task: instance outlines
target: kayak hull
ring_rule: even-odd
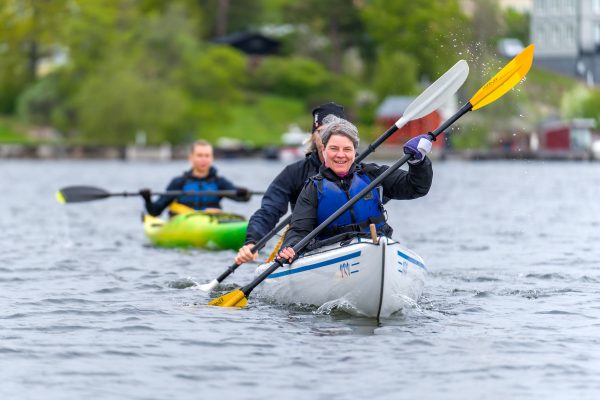
[[[426,267],[421,257],[390,238],[381,237],[377,244],[369,239],[355,239],[350,243],[343,246],[338,244],[321,248],[298,258],[292,265],[286,264],[270,275],[259,287],[259,294],[280,303],[289,304],[302,304],[318,306],[320,311],[329,311],[334,308],[341,309],[351,314],[377,318],[385,318],[417,302],[421,295],[426,274]],[[255,274],[259,274],[269,265],[265,264],[258,267]]]
[[[218,212],[204,212],[201,211],[173,216],[169,221],[147,215],[144,216],[144,232],[152,244],[162,247],[190,247],[214,250],[238,250],[244,244],[248,222],[241,216],[234,214]]]

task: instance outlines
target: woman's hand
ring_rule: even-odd
[[[292,247],[287,247],[279,252],[278,256],[283,259],[286,260],[291,264],[295,256],[295,253]]]

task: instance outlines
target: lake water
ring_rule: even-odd
[[[5,161],[0,161],[1,204],[0,301],[0,399],[8,399],[308,399],[596,399],[600,392],[600,163],[492,162],[434,162],[434,181],[430,194],[421,200],[389,202],[388,213],[397,238],[424,258],[430,270],[420,304],[378,325],[374,320],[354,317],[342,313],[316,314],[312,310],[267,303],[251,296],[248,307],[241,310],[205,306],[211,296],[193,288],[195,282],[204,283],[218,276],[232,261],[233,253],[150,248],[141,226],[142,201],[138,198],[119,198],[62,206],[53,199],[57,188],[81,183],[113,190],[163,189],[171,177],[186,169],[186,163],[131,163],[112,161]],[[261,191],[283,167],[283,163],[258,160],[217,160],[221,173],[240,185]],[[243,267],[228,280],[227,291],[252,280],[253,266]],[[260,204],[258,196],[248,203],[224,202],[224,207],[249,216]]]

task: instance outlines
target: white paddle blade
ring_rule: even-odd
[[[213,290],[214,288],[218,286],[219,282],[215,279],[210,282],[206,284],[200,285],[197,287],[201,290],[205,292],[209,292]]]
[[[433,83],[414,100],[411,103],[406,109],[402,117],[397,121],[395,125],[400,128],[410,121],[423,117],[436,110],[450,100],[453,96],[463,84],[468,76],[469,70],[468,63],[464,60],[460,60],[451,68]]]

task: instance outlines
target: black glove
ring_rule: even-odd
[[[145,188],[143,189],[142,189],[138,192],[147,204],[152,202],[151,197],[151,193],[150,189]]]
[[[248,189],[239,187],[241,188],[236,188],[236,197],[244,201],[249,201],[251,197],[251,194]]]

